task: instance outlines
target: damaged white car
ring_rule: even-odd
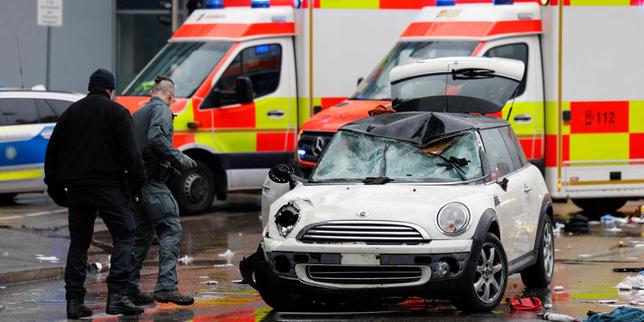
[[[293,176],[291,167],[283,165],[272,169],[264,185],[263,206],[264,231],[258,251],[239,265],[245,280],[258,290],[265,302],[276,309],[292,309],[311,304],[329,305],[355,302],[401,301],[411,296],[435,299],[450,299],[460,309],[466,311],[490,311],[502,300],[509,274],[519,273],[528,287],[545,287],[551,282],[554,270],[554,242],[552,230],[552,206],[542,175],[536,167],[528,163],[509,123],[499,118],[467,114],[473,112],[485,114],[499,112],[516,90],[523,76],[524,66],[518,61],[483,58],[447,58],[429,60],[398,67],[391,72],[392,92],[396,113],[373,116],[344,126],[330,142],[308,181]]]

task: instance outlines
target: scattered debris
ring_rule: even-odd
[[[227,249],[224,253],[218,254],[219,257],[230,258],[234,257],[235,252],[234,252],[229,249]]]
[[[239,279],[235,280],[233,280],[230,282],[237,284],[245,284],[245,282],[243,280]]]
[[[213,265],[213,267],[218,268],[231,267],[235,266],[231,263],[228,263],[224,264],[217,264]]]
[[[580,233],[582,234],[589,233],[589,227],[588,223],[589,221],[588,217],[584,216],[580,214],[576,214],[571,218],[565,226],[565,231],[571,233]]]
[[[8,251],[4,251],[2,254],[3,257],[5,257],[9,256],[9,252]]]
[[[544,308],[546,309],[550,309],[554,306],[550,303],[546,303],[548,304],[544,304]]]
[[[41,254],[36,254],[36,259],[40,260],[41,261],[45,261],[52,262],[54,263],[59,261],[59,259],[57,257],[53,256],[45,256]]]
[[[520,310],[524,311],[529,310],[537,310],[541,309],[542,305],[542,304],[541,300],[535,297],[525,297],[521,298],[517,298],[513,299],[510,303],[513,310]]]
[[[564,229],[565,229],[565,224],[558,222],[556,223],[555,224],[555,228],[553,229],[553,233],[555,237],[559,237],[561,234],[561,230]]]
[[[2,305],[0,305],[0,311],[4,311],[5,309],[6,308]]]
[[[207,279],[210,277],[206,276],[201,276],[198,278],[203,279]]]
[[[628,307],[619,307],[609,313],[598,313],[590,311],[588,313],[589,318],[585,322],[606,322],[637,321],[644,321],[644,310],[638,308]]]
[[[613,304],[617,303],[617,300],[613,299],[610,299],[606,300],[598,300],[598,303],[601,304]]]
[[[190,255],[185,255],[185,256],[179,259],[179,262],[184,265],[188,265],[194,261],[193,257],[189,256]]]
[[[0,289],[5,289],[8,287],[5,285],[0,285]]]
[[[98,262],[96,262],[94,263],[88,264],[87,269],[87,273],[90,274],[95,274],[102,271],[102,264]]]
[[[564,287],[560,285],[553,287],[553,292],[562,292],[564,291]]]
[[[219,283],[217,281],[213,280],[207,280],[209,281],[202,282],[202,284],[211,285],[218,285]]]
[[[567,315],[548,312],[542,314],[538,314],[538,317],[544,320],[550,321],[565,322],[577,322],[581,321],[572,317]]]
[[[639,274],[635,276],[629,276],[625,278],[616,286],[619,289],[617,290],[628,291],[633,289],[638,290],[644,290],[644,275],[640,274]]]

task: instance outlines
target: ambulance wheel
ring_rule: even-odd
[[[493,233],[487,233],[485,241],[483,242],[479,256],[476,262],[472,267],[474,271],[467,275],[467,280],[465,293],[464,297],[454,303],[457,308],[464,312],[487,312],[491,311],[499,304],[503,297],[506,288],[507,280],[507,259],[501,242]]]
[[[572,202],[577,206],[591,213],[596,213],[602,216],[604,212],[612,212],[617,210],[624,206],[628,200],[624,198],[599,198],[595,199],[572,199]]]
[[[3,193],[5,194],[0,194],[0,204],[12,204],[14,201],[14,197],[18,194],[14,193]]]
[[[174,193],[180,208],[182,214],[194,214],[209,211],[212,205],[216,189],[214,175],[210,168],[204,163],[197,160],[197,167],[193,169],[184,172],[178,180],[174,183],[173,187]]]
[[[524,284],[525,285],[530,288],[546,288],[550,283],[554,273],[554,238],[552,222],[550,218],[546,214],[543,230],[539,247],[537,251],[537,260],[534,265],[521,271],[521,278]]]

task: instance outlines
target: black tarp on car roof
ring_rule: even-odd
[[[423,112],[398,112],[396,113],[378,115],[352,122],[342,127],[341,130],[346,131],[350,131],[405,141],[409,142],[418,147],[425,147],[437,139],[461,132],[474,129],[481,129],[508,126],[509,123],[501,119],[486,116],[455,113]]]

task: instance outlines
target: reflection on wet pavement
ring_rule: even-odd
[[[194,293],[197,301],[193,306],[184,307],[168,304],[159,304],[148,307],[140,319],[146,321],[324,321],[328,320],[379,321],[383,320],[408,321],[433,320],[458,321],[514,321],[537,320],[536,311],[512,311],[506,299],[492,313],[463,315],[447,302],[411,298],[400,304],[393,304],[354,313],[355,308],[346,308],[333,312],[273,312],[250,286],[238,283],[240,276],[237,265],[242,258],[254,252],[260,239],[259,196],[252,194],[232,194],[230,202],[217,204],[211,213],[197,216],[183,217],[184,238],[180,257],[188,256],[193,260],[179,266],[180,291]],[[518,274],[510,276],[505,296],[507,299],[522,296],[537,296],[544,304],[553,305],[549,311],[583,318],[588,310],[607,312],[634,299],[632,292],[618,292],[615,286],[625,278],[637,273],[614,273],[612,268],[636,267],[643,266],[644,247],[636,247],[635,241],[641,241],[642,226],[639,237],[603,236],[596,232],[589,235],[570,235],[563,232],[555,241],[556,255],[555,278],[549,289],[526,290]],[[65,320],[64,284],[61,280],[21,285],[12,285],[0,290],[0,303],[5,309],[0,309],[0,321],[47,320]],[[96,321],[137,320],[111,316],[104,314],[106,293],[105,272],[87,276],[88,295],[85,302],[97,313],[91,318]],[[141,283],[143,290],[150,290],[154,287],[158,262],[158,248],[154,245],[145,264]],[[556,218],[564,220],[579,210],[570,204],[556,204]],[[97,250],[89,259],[107,265],[107,253]],[[109,233],[99,230],[94,237],[99,241],[110,243]],[[562,291],[551,291],[557,286],[562,286]],[[602,304],[604,300],[614,300],[614,303]],[[637,203],[629,203],[630,208]],[[631,211],[627,206],[624,211]]]

